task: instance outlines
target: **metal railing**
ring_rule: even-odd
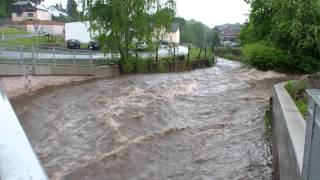
[[[18,179],[25,180],[47,180],[48,178],[37,157],[33,150],[29,141],[9,101],[9,100],[0,87],[0,90],[0,149],[0,180],[14,180]]]
[[[318,90],[307,90],[308,96],[308,114],[306,134],[305,143],[304,156],[302,174],[302,180],[318,180],[320,176],[320,155],[319,157],[320,149],[320,91]]]
[[[12,45],[0,46],[0,63],[11,64],[49,65],[52,66],[94,66],[98,63],[109,63],[112,59],[111,55],[105,55],[101,53],[96,53],[84,50],[71,50],[62,48],[40,47],[31,47]]]

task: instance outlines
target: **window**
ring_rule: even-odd
[[[33,13],[28,13],[27,16],[29,17],[33,17]]]
[[[23,15],[21,13],[17,13],[17,17],[21,17]]]

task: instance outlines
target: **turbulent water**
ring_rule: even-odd
[[[217,180],[233,179],[246,180],[265,180],[272,179],[272,156],[270,150],[270,146],[266,140],[264,131],[263,116],[268,106],[272,85],[285,79],[283,75],[271,72],[262,72],[244,67],[235,62],[220,59],[215,67],[185,73],[123,76],[116,78],[99,80],[82,84],[50,89],[27,98],[21,99],[14,103],[18,115],[37,154],[51,179],[94,180]]]

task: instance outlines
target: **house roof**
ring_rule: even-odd
[[[39,10],[45,11],[49,11],[48,10],[45,6],[41,4],[37,5],[36,4],[32,2],[27,0],[28,1],[18,1],[12,4],[12,5],[14,8],[15,6],[14,11],[19,11],[19,12],[23,11],[27,9],[30,10],[31,7],[33,7]]]
[[[13,5],[20,5],[21,6],[31,4],[32,6],[36,6],[35,5],[33,2],[29,1],[18,1],[12,4]]]

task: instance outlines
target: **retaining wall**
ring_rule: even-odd
[[[275,85],[274,90],[272,101],[272,134],[273,148],[274,164],[275,180],[301,180],[304,151],[306,127],[306,123],[290,96],[284,87],[286,83],[283,83]]]
[[[106,77],[112,77],[117,76],[120,74],[118,66],[110,66],[92,67],[70,66],[57,66],[35,65],[29,65],[9,64],[0,64],[0,76],[14,76],[35,75],[74,75],[93,76],[101,78]]]

